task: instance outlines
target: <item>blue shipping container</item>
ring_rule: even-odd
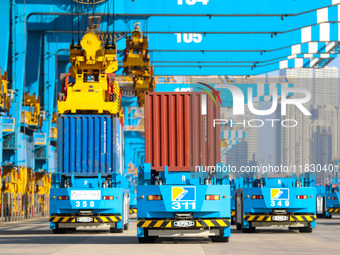
[[[123,132],[118,118],[110,115],[73,115],[61,115],[58,119],[58,172],[68,174],[76,174],[89,175],[118,173],[123,174],[123,170],[124,162],[122,162],[123,142]]]

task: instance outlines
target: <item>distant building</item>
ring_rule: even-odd
[[[304,105],[312,114],[312,116],[306,116],[296,107],[290,104],[287,108],[287,116],[281,116],[278,110],[277,118],[286,119],[294,119],[298,121],[298,126],[293,128],[285,128],[279,127],[276,131],[276,164],[304,166],[307,164],[317,164],[326,165],[330,164],[333,159],[339,158],[340,154],[340,109],[338,106],[338,68],[334,67],[327,67],[323,69],[292,69],[282,70],[279,74],[294,78],[294,87],[302,87],[308,89],[311,94],[311,100]],[[329,175],[321,174],[317,174],[317,182],[328,181]]]

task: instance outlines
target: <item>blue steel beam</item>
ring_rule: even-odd
[[[45,170],[49,172],[54,172],[56,169],[55,154],[56,156],[56,147],[51,145],[52,140],[49,134],[50,134],[52,126],[56,127],[55,124],[53,126],[52,122],[53,112],[57,112],[56,105],[57,88],[56,65],[57,65],[56,54],[52,54],[58,50],[56,44],[48,44],[49,39],[47,38],[52,35],[45,34],[43,39],[44,43],[44,48],[43,46],[44,54],[44,82],[43,86],[44,88],[44,99],[45,119],[42,126],[42,131],[47,134],[47,138],[46,149],[48,158],[45,166]]]
[[[0,67],[3,75],[3,71],[7,71],[8,55],[10,51],[9,48],[9,44],[10,40],[9,38],[10,32],[9,34],[10,22],[10,14],[11,14],[9,1],[0,1],[1,14],[0,17],[0,22],[2,25],[2,27],[8,29],[3,31],[2,32],[1,40],[0,59]]]
[[[290,46],[276,50],[256,50],[240,52],[227,50],[218,52],[209,50],[205,51],[194,50],[172,51],[160,51],[150,50],[150,59],[156,63],[161,61],[170,63],[175,61],[178,62],[233,62],[237,63],[246,62],[257,62],[261,63],[276,60],[293,55],[302,54],[337,53],[339,52],[334,50],[337,46],[337,42],[312,42]],[[68,50],[72,39],[70,34],[55,34],[48,43],[58,43],[57,49],[61,49]],[[120,46],[118,52],[119,60],[123,59],[123,53],[122,51],[125,47],[125,40],[121,40]]]
[[[280,63],[276,63],[268,65],[261,67],[252,67],[239,65],[229,66],[200,66],[194,65],[180,66],[176,65],[158,66],[154,66],[154,74],[160,76],[190,76],[223,75],[241,76],[246,75],[257,75],[274,71],[287,68],[307,68],[312,67],[311,60],[307,59],[292,59],[287,61],[285,67]],[[122,67],[117,71],[117,75],[122,75]]]
[[[217,16],[218,17],[182,16],[121,16],[109,17],[104,13],[96,13],[102,17],[102,26],[103,30],[107,29],[110,31],[122,31],[129,32],[133,30],[136,22],[141,23],[141,27],[147,29],[147,33],[279,33],[285,33],[305,27],[312,26],[319,24],[340,22],[340,10],[339,5],[333,6],[291,17],[233,17],[229,16],[225,17]],[[30,31],[43,30],[53,32],[72,32],[72,24],[74,29],[78,27],[78,21],[81,27],[86,27],[88,13],[83,13],[79,18],[75,15],[71,16],[71,13],[33,13],[27,17],[28,28]]]
[[[277,70],[286,68],[297,67],[313,67],[317,64],[319,60],[324,59],[332,59],[337,56],[334,54],[297,54],[296,56],[290,56],[300,60],[289,59],[288,57],[280,59],[271,63],[265,64],[256,63],[254,68],[254,63],[248,64],[240,63],[236,64],[216,63],[212,62],[207,64],[203,63],[189,63],[169,64],[165,59],[164,63],[155,63],[155,71],[157,75],[204,75],[203,72],[207,75],[215,75],[213,65],[216,69],[220,75],[241,75],[240,73],[245,70],[245,75],[254,75]],[[55,49],[59,49],[54,53],[58,55],[58,61],[63,61],[67,63],[69,60],[69,53],[68,49],[69,43],[53,42],[48,43],[54,43],[58,45]],[[164,73],[165,69],[164,66],[171,67],[171,73],[167,72]],[[232,69],[239,69],[236,73]],[[190,71],[187,70],[194,70],[194,73],[188,74],[193,71]],[[173,70],[177,67],[177,73]],[[301,47],[306,49],[309,47]],[[198,68],[191,68],[195,66]],[[64,47],[64,49],[60,49],[60,48]],[[300,52],[297,49],[296,52]],[[181,70],[183,66],[184,70]],[[121,70],[117,73],[121,73]],[[121,60],[121,57],[118,59]]]
[[[21,117],[23,96],[25,81],[26,55],[27,40],[26,25],[24,22],[21,22],[22,15],[25,13],[24,6],[22,5],[14,4],[12,1],[11,11],[12,9],[11,18],[12,16],[11,25],[12,40],[11,59],[11,68],[12,88],[15,92],[13,100],[10,107],[9,116],[15,118],[15,135],[16,149],[13,154],[6,155],[6,161],[11,163],[17,166],[21,166],[26,167],[29,165],[33,165],[29,161],[34,160],[30,157],[27,157],[27,138],[21,131],[21,126],[20,121]]]
[[[257,62],[255,63],[233,63],[221,62],[201,63],[197,62],[191,63],[184,62],[180,63],[168,63],[166,60],[162,63],[153,63],[155,67],[155,70],[159,70],[159,67],[169,67],[178,68],[178,75],[185,75],[181,69],[182,68],[190,68],[195,66],[201,68],[206,69],[207,75],[216,75],[212,72],[215,71],[210,67],[218,67],[222,68],[224,67],[226,71],[230,72],[230,68],[241,68],[242,70],[249,69],[247,75],[251,75],[252,74],[248,74],[250,69],[253,74],[252,75],[259,74],[265,72],[275,71],[275,70],[294,67],[315,67],[319,62],[323,60],[332,61],[338,54],[297,54],[299,55],[292,56],[269,62],[270,63],[262,64]],[[62,61],[66,63],[69,61],[69,51],[66,49],[57,52],[58,56],[58,61]],[[166,73],[159,73],[156,71],[156,75],[177,75],[174,73],[170,74]],[[121,74],[122,66],[120,66],[120,71],[117,73]],[[194,75],[204,75],[199,73],[200,74],[191,74]],[[120,64],[122,60],[119,58]],[[267,71],[263,71],[264,67]],[[161,68],[163,70],[165,69]]]
[[[122,1],[104,0],[95,5],[95,13],[104,13],[113,10],[116,15],[139,15],[143,14],[154,15],[208,16],[218,15],[227,16],[265,16],[300,15],[305,12],[331,6],[339,3],[339,0],[302,0],[298,1],[294,0],[277,0],[274,2],[271,0],[262,0],[260,1],[246,0],[241,1],[237,0],[177,0],[163,1],[155,0],[133,1]],[[38,12],[69,12],[76,9],[77,4],[74,0],[73,7],[70,0],[59,0],[57,4],[51,1],[23,0],[17,0],[17,4],[25,4],[27,13]],[[92,4],[79,4],[80,11],[92,13]]]
[[[241,1],[237,0],[186,0],[172,0],[168,1],[148,0],[143,1],[115,1],[115,13],[147,14],[154,15],[171,15],[171,14],[188,16],[193,15],[200,15],[204,16],[211,15],[252,15],[256,16],[261,15],[294,15],[312,10],[321,8],[339,3],[339,0],[326,0],[322,1],[314,0],[303,0],[299,1],[291,0],[278,0],[274,1],[270,0],[263,0],[259,1],[245,0]]]
[[[241,51],[258,50],[262,51],[275,50],[303,43],[312,42],[338,42],[340,35],[338,32],[340,27],[338,23],[332,24],[326,23],[327,27],[326,28],[322,25],[304,28],[285,34],[281,34],[271,37],[270,35],[262,34],[205,34],[207,35],[191,33],[189,34],[184,33],[182,34],[149,34],[149,50],[163,50],[167,51],[171,50],[176,51],[186,50],[207,51],[211,50],[218,51]],[[118,49],[126,48],[124,40],[120,40],[117,44]]]

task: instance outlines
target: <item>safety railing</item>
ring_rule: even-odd
[[[34,133],[34,144],[37,145],[46,145],[46,133]]]
[[[2,131],[5,132],[14,132],[15,126],[15,119],[10,117],[3,117],[2,122]]]
[[[49,207],[50,203],[49,199],[49,195],[39,194],[32,194],[10,193],[5,193],[1,192],[0,217],[0,222],[17,221],[26,219],[30,219],[36,217],[43,217],[49,215]]]

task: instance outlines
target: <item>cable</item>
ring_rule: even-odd
[[[78,45],[80,45],[80,26],[79,11],[80,7],[79,6],[79,0],[77,3],[77,11],[78,25]]]
[[[73,14],[73,0],[69,0],[71,1],[71,11],[72,15],[71,16],[71,20],[72,34],[72,48],[74,44],[74,36],[73,21],[74,21]]]
[[[114,18],[115,20],[114,14],[115,16],[115,7],[114,0],[112,1],[113,3],[113,9],[112,22],[113,30],[112,28],[113,33],[112,38],[112,44],[115,45],[115,22]]]

